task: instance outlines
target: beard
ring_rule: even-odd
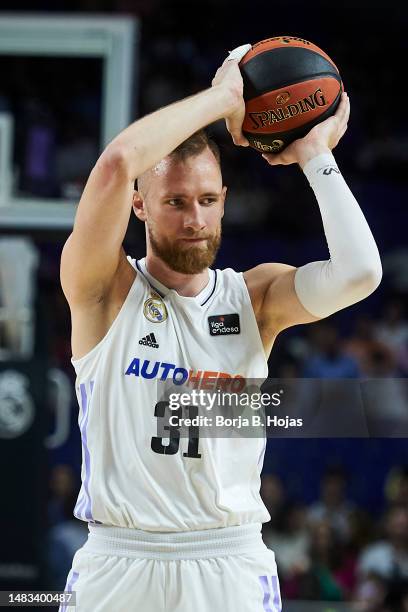
[[[152,227],[148,224],[147,228],[150,242],[153,252],[157,256],[171,269],[176,272],[184,274],[197,274],[211,266],[214,262],[221,243],[221,226],[212,236],[206,237],[206,246],[195,246],[183,247],[181,242],[177,241],[171,241],[165,237],[161,237],[160,243],[155,235]]]

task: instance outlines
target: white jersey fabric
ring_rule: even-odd
[[[198,456],[186,456],[189,438],[180,438],[178,449],[170,455],[157,437],[156,405],[160,400],[160,384],[162,380],[194,385],[204,381],[210,385],[219,377],[263,379],[267,377],[267,364],[249,294],[242,274],[230,269],[209,271],[209,283],[196,297],[184,297],[167,288],[148,273],[144,259],[137,261],[127,257],[137,274],[121,309],[105,337],[86,355],[72,362],[77,375],[76,392],[80,408],[79,417],[83,453],[82,484],[74,512],[76,517],[87,522],[149,531],[170,532],[211,529],[268,521],[270,517],[260,497],[260,478],[266,442],[264,437],[198,438]],[[235,315],[225,319],[239,324],[239,333],[210,333],[209,316],[220,322],[225,315]]]

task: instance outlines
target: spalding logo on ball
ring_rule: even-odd
[[[246,112],[242,129],[251,146],[263,153],[278,153],[293,141],[306,135],[311,128],[333,115],[339,103],[343,89],[342,81],[337,67],[328,55],[313,43],[300,38],[288,36],[281,36],[264,40],[254,45],[242,59],[239,64],[244,84],[244,98],[246,105]]]

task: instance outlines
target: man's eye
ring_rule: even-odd
[[[206,198],[201,201],[201,203],[204,205],[210,205],[215,202],[216,202],[216,198]]]
[[[179,199],[171,199],[166,202],[171,206],[172,206],[176,207],[182,204],[182,201]]]

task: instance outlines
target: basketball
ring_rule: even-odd
[[[333,114],[338,106],[343,89],[342,82],[338,69],[330,57],[321,49],[311,42],[297,37],[281,36],[260,41],[244,56],[239,64],[243,78],[246,109],[242,130],[252,147],[263,153],[278,153],[293,141],[306,135],[310,129]]]

